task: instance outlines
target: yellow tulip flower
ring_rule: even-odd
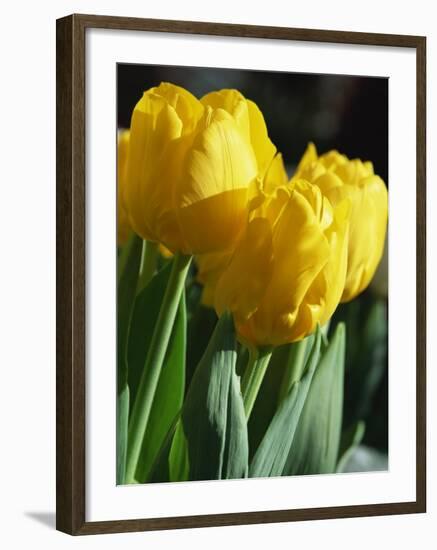
[[[372,162],[363,162],[359,159],[349,160],[346,156],[334,151],[318,156],[317,151],[314,144],[310,143],[298,166],[295,178],[304,178],[318,186],[334,207],[347,197],[351,202],[351,217],[349,239],[348,262],[346,282],[342,297],[342,302],[347,302],[366,289],[372,279],[383,254],[387,226],[388,208],[388,195],[386,186],[382,179],[374,173]]]
[[[232,257],[235,247],[233,249],[220,252],[215,252],[207,254],[203,254],[196,257],[196,261],[198,269],[197,279],[203,286],[201,299],[203,304],[210,307],[214,307],[214,296],[216,286],[221,274],[226,267]],[[288,177],[286,172],[281,154],[279,153],[271,161],[270,165],[262,178],[258,175],[258,185],[255,194],[252,198],[249,216],[249,220],[260,213],[259,208],[269,196],[270,198],[277,188],[288,183]],[[254,207],[258,204],[258,209]]]
[[[227,104],[217,105],[205,98],[201,102],[183,88],[166,83],[147,91],[135,107],[132,118],[127,184],[124,191],[124,199],[132,228],[143,238],[164,244],[171,252],[180,252],[184,254],[200,254],[232,249],[247,225],[251,190],[258,173],[257,146],[257,132],[263,133],[258,127],[260,113],[252,116],[242,108],[235,109]],[[249,126],[248,120],[255,122]]]
[[[297,341],[312,333],[318,324],[324,325],[332,315],[338,304],[344,288],[346,272],[349,219],[349,200],[344,201],[333,207],[317,187],[304,180],[295,180],[293,184],[277,187],[272,194],[255,213],[228,264],[219,277],[214,293],[215,305],[218,315],[228,310],[233,313],[235,324],[241,340],[252,347],[275,346]]]
[[[129,130],[123,130],[118,134],[117,161],[117,243],[120,247],[126,242],[130,234],[131,229],[123,200],[123,189],[126,184],[127,160],[130,134]]]

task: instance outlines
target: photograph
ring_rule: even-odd
[[[117,311],[116,480],[118,485],[182,482],[389,471],[388,294],[389,78],[341,74],[320,74],[188,66],[116,63],[116,92],[117,214]]]

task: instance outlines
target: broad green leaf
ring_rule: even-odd
[[[140,482],[146,481],[157,454],[172,423],[182,406],[185,386],[186,321],[185,299],[183,293],[181,300],[155,394],[141,451],[141,456],[135,478]],[[132,403],[134,402],[151,339],[154,327],[172,266],[168,265],[160,271],[138,295],[132,317],[128,351],[128,360],[129,368],[128,377]]]
[[[168,281],[170,273],[171,266],[167,265],[153,277],[149,283],[137,296],[133,312],[128,344],[127,355],[129,367],[128,376],[128,380],[131,393],[131,402],[134,402],[138,388],[147,353],[152,337],[154,328]]]
[[[247,476],[248,453],[247,428],[243,403],[240,391],[240,382],[235,372],[237,358],[235,336],[232,318],[225,313],[219,320],[206,350],[196,370],[188,392],[182,412],[183,429],[187,441],[189,462],[189,480],[200,480],[240,478]]]
[[[280,346],[274,350],[263,380],[248,423],[249,443],[249,449],[250,459],[253,457],[276,411],[278,404],[281,385],[289,355],[289,350],[288,346]]]
[[[197,366],[203,355],[217,323],[217,316],[214,309],[199,304],[193,310],[188,322],[187,333],[187,349],[186,372],[186,388],[188,389]],[[191,304],[193,308],[195,306]],[[193,286],[197,288],[194,284]]]
[[[294,440],[296,428],[298,424],[318,361],[320,352],[321,336],[320,329],[317,329],[313,345],[306,364],[304,373],[301,379],[293,384],[291,388],[280,404],[255,454],[249,470],[249,477],[270,477],[283,475],[289,453]]]
[[[314,333],[301,341],[281,346],[274,349],[271,359],[250,417],[248,426],[249,434],[249,448],[250,458],[252,458],[268,427],[274,415],[279,404],[291,388],[292,384],[300,379],[303,373],[314,342]]]
[[[381,420],[377,414],[375,417],[375,396],[387,371],[387,305],[385,300],[375,299],[371,293],[366,293],[351,302],[340,306],[338,312],[337,317],[344,320],[347,326],[346,345],[346,358],[345,401],[344,405],[345,417],[351,423],[362,419],[366,421],[367,431],[371,432],[369,423],[375,421],[381,425]]]
[[[117,469],[116,476],[118,484],[123,483],[126,464],[127,436],[129,407],[129,395],[127,367],[127,343],[131,320],[141,259],[142,241],[138,236],[134,235],[124,247],[117,261],[117,378],[117,431],[116,435],[117,443]]]
[[[127,438],[128,428],[129,402],[129,388],[126,382],[117,390],[116,417],[117,449],[116,453],[117,469],[117,484],[122,484],[124,481],[124,476],[126,465]]]
[[[173,421],[166,435],[165,436],[160,448],[157,453],[149,472],[147,480],[148,483],[162,483],[170,481],[170,471],[169,467],[170,461],[169,459],[174,438],[177,426],[180,419],[180,415],[177,415]]]
[[[331,473],[336,472],[342,422],[344,371],[345,337],[345,327],[341,322],[336,328],[333,338],[327,347],[322,346],[322,354],[315,372],[297,427],[295,435],[284,470],[284,475]]]
[[[189,472],[189,465],[187,441],[183,429],[182,421],[178,420],[169,455],[169,478],[171,482],[180,481],[184,481],[188,480]]]
[[[339,473],[343,472],[345,467],[355,450],[362,441],[365,431],[365,422],[359,421],[350,426],[342,435],[340,445],[339,458],[336,470]]]
[[[147,481],[151,483],[156,483],[184,481],[188,480],[189,473],[188,452],[187,443],[183,429],[179,413],[175,418],[167,433],[151,467]]]
[[[372,415],[372,407],[375,394],[387,369],[387,307],[384,301],[378,301],[373,303],[364,324],[360,339],[360,356],[357,361],[357,365],[353,367],[356,372],[360,389],[358,400],[356,404],[356,415],[360,418],[364,418]]]

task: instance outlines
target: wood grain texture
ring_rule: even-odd
[[[56,425],[57,441],[57,529],[73,534],[79,530],[85,521],[85,284],[85,178],[84,85],[84,50],[83,29],[72,16],[57,21],[57,140],[56,151],[57,197],[56,201],[57,215],[57,380],[57,421]]]
[[[416,278],[416,407],[416,495],[418,511],[426,512],[426,469],[427,465],[426,458],[426,37],[417,38],[416,57],[416,88],[417,92],[416,115],[416,163],[417,167],[416,184]]]
[[[73,16],[85,27],[134,30],[220,36],[268,39],[283,40],[314,41],[314,42],[389,46],[398,47],[408,47],[415,48],[420,37],[408,35],[402,35],[325,30],[319,30],[295,28],[233,24],[208,22],[199,22],[164,20],[108,16],[101,16],[80,14]]]
[[[57,180],[57,338],[57,396],[56,415],[57,457],[56,461],[57,529],[75,535],[262,523],[269,523],[425,512],[426,508],[426,239],[426,38],[412,36],[223,24],[87,15],[73,15],[57,20],[57,104],[56,176]],[[415,48],[417,63],[417,346],[417,387],[416,498],[414,502],[272,511],[96,522],[86,522],[85,419],[85,292],[86,288],[85,191],[85,32],[87,28],[100,28],[239,37]]]

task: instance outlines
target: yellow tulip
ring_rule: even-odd
[[[386,186],[382,179],[374,173],[372,162],[363,162],[359,159],[349,160],[346,156],[334,151],[318,156],[315,146],[311,142],[298,166],[295,177],[304,178],[318,186],[324,194],[334,206],[347,198],[351,201],[351,215],[349,239],[348,262],[346,282],[342,297],[342,302],[349,301],[366,289],[372,279],[383,254],[387,226],[388,208],[388,195]]]
[[[317,187],[304,180],[295,180],[293,184],[277,187],[271,195],[254,214],[228,265],[219,276],[214,293],[215,305],[218,315],[228,310],[233,313],[235,324],[241,340],[251,346],[275,346],[297,341],[312,333],[318,324],[324,325],[332,315],[340,300],[345,283],[349,221],[349,200],[333,207]]]
[[[232,257],[235,247],[234,249],[200,255],[196,257],[196,261],[198,268],[197,279],[203,286],[201,299],[203,304],[210,307],[214,307],[214,296],[216,286],[221,274],[226,267]],[[271,161],[269,166],[263,177],[258,176],[258,184],[256,192],[252,199],[250,208],[249,219],[260,214],[260,207],[268,197],[272,196],[276,188],[288,184],[288,177],[286,173],[281,153],[279,153]]]
[[[143,238],[164,244],[171,252],[181,252],[185,254],[201,254],[232,249],[247,225],[250,200],[254,181],[258,173],[258,156],[262,157],[256,136],[260,126],[259,114],[250,115],[254,107],[248,107],[246,116],[243,108],[234,109],[234,105],[216,105],[206,97],[201,102],[183,88],[166,83],[147,91],[135,107],[132,118],[127,184],[124,191],[124,198],[130,222],[134,230]],[[245,121],[254,119],[250,126]]]
[[[123,130],[118,134],[117,161],[117,243],[120,247],[126,242],[130,234],[131,229],[123,200],[123,189],[126,184],[127,160],[130,134],[129,130]]]

